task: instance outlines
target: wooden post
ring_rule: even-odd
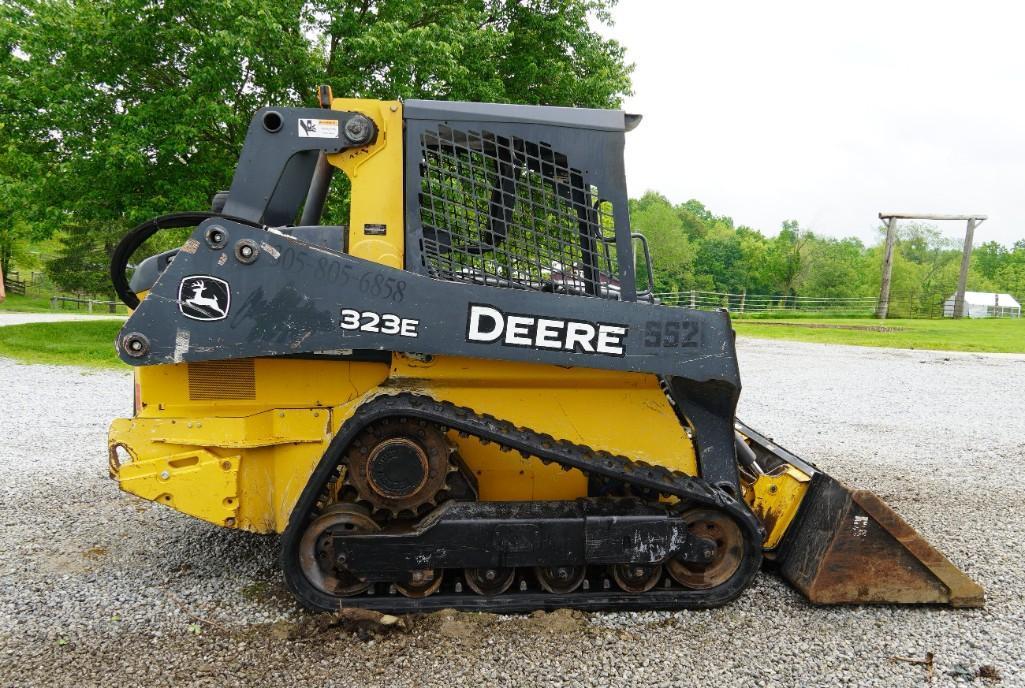
[[[886,319],[888,314],[894,245],[896,237],[896,217],[889,217],[888,222],[882,272],[882,276],[880,294],[876,312],[876,317],[880,319]]]
[[[970,263],[974,231],[976,226],[976,219],[969,218],[967,224],[963,252],[957,291],[955,297],[953,318],[960,318],[965,316],[965,294]]]
[[[690,306],[692,309],[696,308],[696,294],[695,290],[691,290],[690,295]]]
[[[743,315],[744,311],[746,298],[746,289],[742,290],[741,298],[739,308],[739,313]]]

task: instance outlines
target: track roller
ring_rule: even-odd
[[[395,586],[399,593],[408,598],[425,598],[435,593],[440,588],[443,578],[443,570],[428,569],[412,572],[409,583],[396,583]]]
[[[567,594],[577,589],[584,580],[586,573],[586,566],[557,566],[555,567],[535,567],[535,573],[539,583],[543,589],[550,593],[557,594]]]
[[[618,564],[611,567],[611,574],[618,587],[626,592],[635,593],[644,593],[654,588],[663,575],[663,566],[659,564],[655,565],[635,564]]]
[[[484,596],[493,596],[498,595],[508,590],[515,580],[516,568],[504,568],[490,569],[474,568],[465,570],[465,577],[467,585],[475,592]]]

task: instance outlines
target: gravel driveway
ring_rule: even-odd
[[[109,419],[131,412],[130,375],[0,362],[0,606],[0,685],[299,685],[303,686],[666,685],[826,686],[1025,685],[1025,508],[1022,497],[1025,356],[954,354],[740,340],[745,386],[740,417],[843,481],[874,490],[987,589],[988,605],[980,610],[879,607],[815,608],[770,574],[763,574],[742,598],[726,608],[702,612],[593,614],[561,613],[524,617],[454,614],[415,619],[409,630],[367,640],[296,611],[275,568],[276,539],[223,530],[119,493],[106,475],[105,433]],[[935,657],[930,684],[929,667],[893,658],[923,659],[929,652]]]

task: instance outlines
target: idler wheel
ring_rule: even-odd
[[[337,503],[330,506],[312,522],[303,534],[300,544],[300,565],[305,576],[314,587],[327,594],[337,596],[350,596],[366,591],[370,584],[358,578],[349,571],[343,563],[339,563],[334,552],[333,539],[335,534],[369,533],[379,531],[380,527],[366,512],[355,505],[346,503]]]
[[[744,540],[740,527],[727,514],[710,509],[693,509],[683,513],[681,517],[688,526],[689,532],[697,537],[713,540],[717,546],[712,558],[708,563],[686,562],[674,559],[667,563],[669,573],[676,582],[689,589],[701,590],[713,588],[726,583],[740,567],[744,556]]]

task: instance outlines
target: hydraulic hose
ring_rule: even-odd
[[[756,455],[752,448],[748,445],[744,438],[739,432],[735,432],[735,443],[738,461],[751,473],[755,476],[764,475],[766,471],[758,464]]]
[[[137,308],[140,302],[136,293],[131,290],[125,271],[131,257],[143,243],[161,230],[193,227],[210,218],[221,218],[263,229],[260,224],[244,219],[219,213],[202,211],[193,211],[167,214],[146,221],[136,226],[123,237],[113,252],[110,265],[110,276],[116,293],[123,303],[131,309]]]

